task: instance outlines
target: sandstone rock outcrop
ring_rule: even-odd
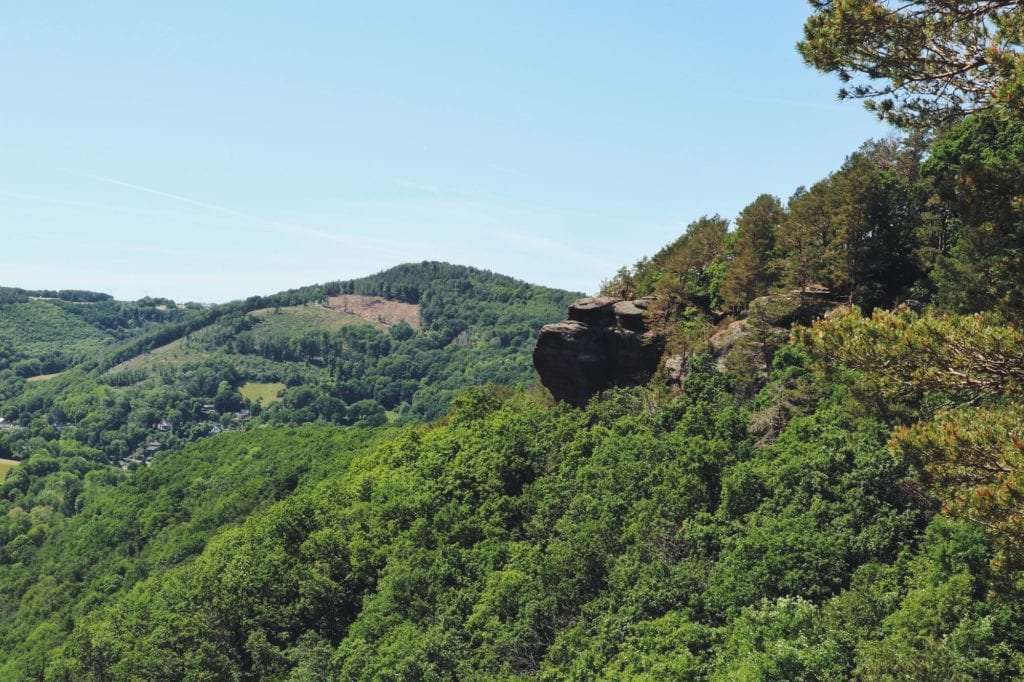
[[[611,387],[644,384],[656,370],[664,349],[664,338],[646,329],[643,316],[650,299],[628,301],[612,297],[582,298],[568,308],[568,321],[547,325],[542,328],[533,355],[533,361],[543,384],[556,399],[578,406],[585,405],[589,398],[600,391]]]
[[[679,391],[688,374],[692,352],[663,357],[666,344],[665,337],[647,328],[644,315],[653,299],[625,300],[613,297],[591,297],[577,300],[568,310],[568,320],[542,327],[533,355],[533,361],[543,384],[557,400],[582,407],[594,395],[607,388],[645,384],[664,363],[664,379],[673,390]],[[806,288],[764,296],[752,301],[747,311],[737,319],[723,316],[705,348],[710,351],[717,368],[754,376],[753,383],[766,377],[775,351],[789,336],[789,329],[796,324],[807,325],[836,306],[837,302],[829,290],[818,285]]]
[[[717,368],[721,371],[743,367],[756,370],[763,380],[767,376],[772,357],[776,349],[789,338],[791,328],[797,324],[808,326],[816,319],[825,316],[839,304],[828,289],[817,285],[805,288],[763,296],[752,301],[740,319],[726,318],[720,322],[714,334],[709,338],[707,347]],[[673,355],[664,360],[667,382],[675,391],[680,389],[688,374],[689,355]]]

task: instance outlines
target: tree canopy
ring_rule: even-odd
[[[883,119],[902,127],[928,127],[948,123],[966,115],[1001,104],[1021,112],[1024,106],[1024,9],[1016,0],[926,0],[905,2],[901,0],[809,0],[813,11],[804,26],[804,39],[797,45],[806,62],[819,70],[837,74],[844,84],[839,93],[840,99],[861,99]]]

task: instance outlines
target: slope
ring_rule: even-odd
[[[18,499],[32,511],[9,515],[3,580],[12,609],[0,621],[0,674],[9,679],[171,679],[207,675],[220,679],[845,679],[938,666],[990,680],[1020,675],[1023,615],[1013,602],[989,596],[998,583],[987,571],[994,550],[977,527],[933,515],[906,492],[907,468],[885,452],[885,427],[846,410],[844,387],[807,375],[818,406],[790,423],[773,446],[754,448],[745,412],[728,392],[728,378],[706,363],[691,373],[684,397],[652,411],[642,388],[621,392],[583,410],[545,407],[529,396],[476,388],[459,398],[447,424],[387,431],[330,428],[272,429],[221,436],[159,461],[143,475],[95,489],[80,514],[66,519],[45,504],[72,476],[50,473],[37,496]],[[807,372],[797,354],[775,379]],[[12,505],[16,479],[0,488],[0,498]]]
[[[512,385],[534,382],[529,353],[537,328],[560,317],[576,294],[540,287],[477,269],[440,263],[402,265],[369,278],[311,286],[194,311],[100,351],[75,369],[44,383],[26,384],[13,374],[0,372],[0,416],[14,428],[0,429],[0,456],[25,457],[44,442],[73,441],[100,451],[103,461],[131,468],[149,463],[156,454],[221,431],[243,429],[261,423],[297,425],[321,420],[337,424],[379,425],[388,420],[415,421],[436,419],[445,413],[451,397],[467,386],[489,382]],[[251,402],[253,385],[282,385],[270,400]],[[384,302],[348,312],[338,306],[354,300]],[[400,311],[395,318],[367,311],[383,307]]]

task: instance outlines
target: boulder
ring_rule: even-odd
[[[664,338],[646,329],[643,316],[648,300],[628,301],[611,297],[582,298],[568,308],[568,321],[543,326],[533,353],[533,361],[544,386],[550,390],[555,399],[579,406],[584,406],[589,398],[600,391],[612,387],[645,384],[657,368],[664,348]]]
[[[838,304],[829,290],[819,285],[809,285],[807,288],[763,296],[753,300],[748,309],[748,316],[763,316],[763,322],[771,326],[787,329],[797,324],[808,325]]]
[[[614,324],[615,316],[615,305],[620,299],[609,297],[590,297],[577,300],[574,304],[570,305],[568,311],[568,320],[576,321],[593,326],[608,326]]]

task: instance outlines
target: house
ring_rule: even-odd
[[[222,432],[221,426],[215,425],[209,430],[209,435],[216,435]]]
[[[242,409],[234,413],[234,418],[239,421],[243,421],[250,418],[251,414],[250,410],[246,409]]]
[[[171,430],[171,424],[165,420],[161,420],[161,421],[155,424],[154,427],[157,430],[163,432],[167,432]]]

